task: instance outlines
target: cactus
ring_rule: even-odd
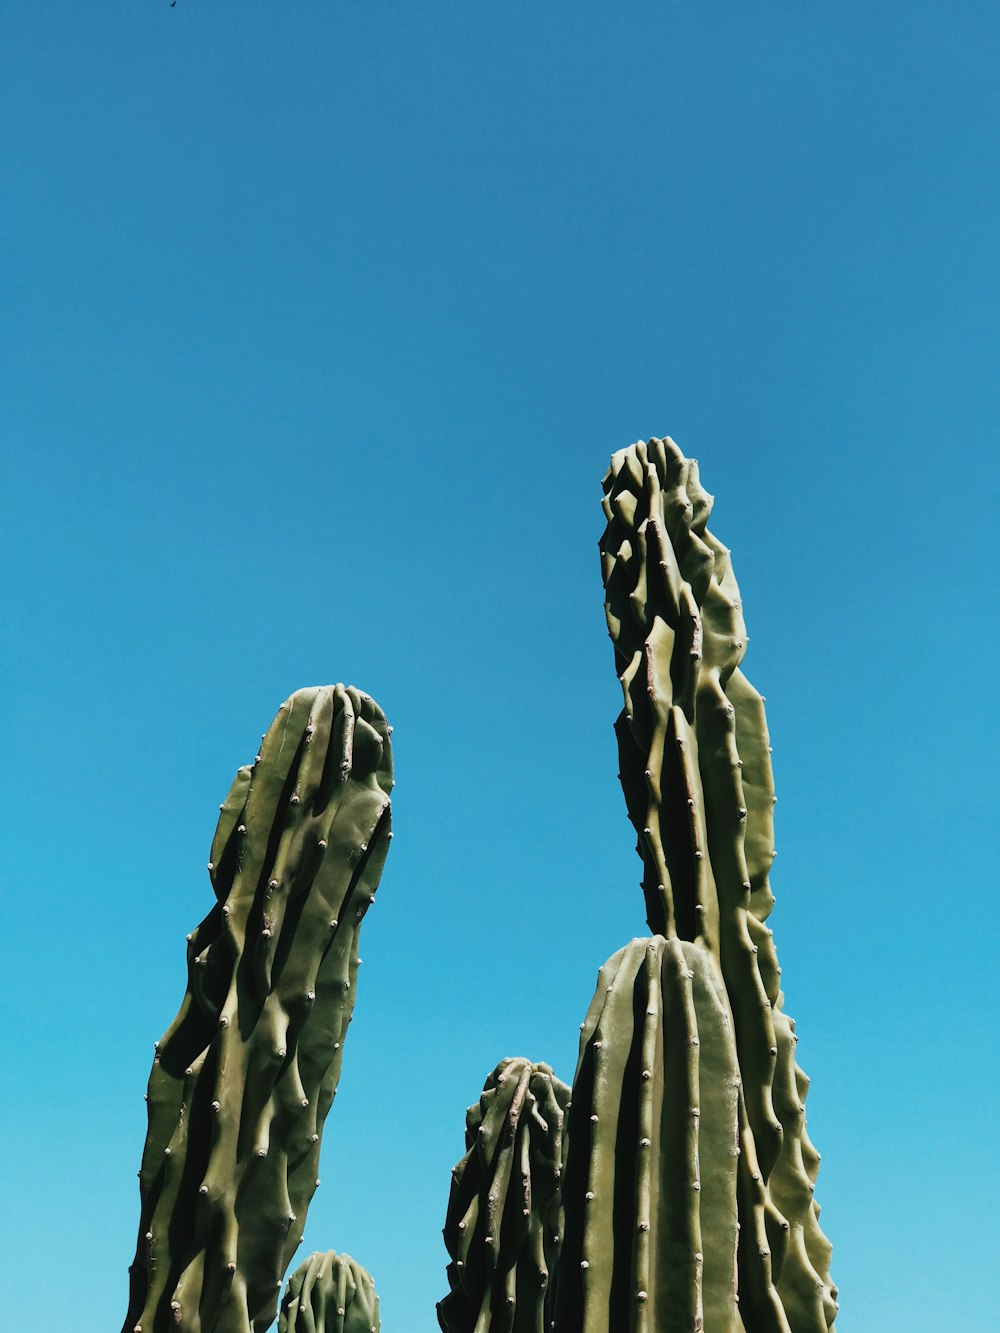
[[[487,1080],[478,1103],[467,1110],[466,1155],[454,1169],[444,1237],[452,1261],[447,1268],[451,1291],[438,1305],[438,1319],[444,1333],[543,1333],[549,1328],[550,1282],[561,1230],[559,1204],[563,1146],[563,1124],[570,1091],[545,1064],[534,1064],[522,1058],[502,1060]]]
[[[188,941],[188,989],[176,1019],[158,1045],[147,1092],[149,1126],[140,1174],[141,1220],[124,1333],[177,1326],[231,1333],[259,1333],[274,1320],[281,1279],[301,1239],[308,1206],[317,1185],[320,1138],[340,1074],[343,1044],[355,1000],[358,927],[374,895],[388,846],[392,776],[388,728],[381,710],[365,694],[339,686],[300,690],[282,705],[252,766],[239,769],[221,812],[208,866],[217,902]]]
[[[806,1136],[803,1100],[808,1081],[793,1062],[794,1031],[784,1011],[772,931],[764,924],[774,902],[767,877],[773,857],[773,781],[763,700],[740,671],[747,640],[739,593],[726,548],[706,530],[713,499],[700,486],[696,461],[685,459],[672,441],[654,439],[616,454],[604,482],[607,527],[601,542],[607,617],[625,702],[616,726],[622,783],[628,812],[637,832],[649,926],[654,933],[695,942],[714,960],[731,1008],[742,1087],[740,1098],[740,1295],[744,1321],[768,1333],[811,1333],[833,1327],[837,1296],[829,1276],[830,1247],[818,1226],[818,1209],[812,1197],[818,1159]]]
[[[747,637],[728,550],[707,530],[712,500],[673,441],[654,439],[615,454],[603,486],[607,528],[600,542],[608,621],[625,703],[616,724],[621,781],[642,864],[642,886],[651,938],[634,939],[604,965],[584,1024],[572,1094],[546,1064],[502,1060],[467,1115],[465,1155],[454,1169],[444,1233],[450,1290],[436,1308],[443,1333],[831,1333],[838,1308],[814,1191],[819,1161],[804,1128],[807,1079],[795,1061],[795,1027],[786,1013],[771,928],[774,793],[764,701],[741,672]],[[281,708],[252,767],[240,769],[219,817],[209,868],[217,903],[188,941],[188,994],[159,1046],[149,1084],[149,1128],[140,1176],[141,1222],[124,1333],[263,1333],[275,1316],[280,1282],[299,1243],[317,1175],[321,1132],[336,1090],[356,985],[358,928],[375,891],[389,841],[390,729],[370,697],[340,686],[297,692]],[[371,1279],[353,1260],[331,1252],[313,1254],[292,1276],[282,1301],[278,1333],[379,1333],[378,1302]]]
[[[379,1333],[380,1327],[378,1299],[371,1276],[348,1255],[329,1252],[315,1252],[298,1267],[288,1281],[279,1312],[278,1333]]]
[[[738,1067],[728,1006],[712,958],[696,944],[658,937],[634,940],[601,967],[594,999],[584,1024],[569,1122],[569,1150],[564,1189],[565,1238],[559,1260],[556,1329],[568,1333],[606,1333],[609,1329],[642,1333],[680,1333],[704,1327],[714,1333],[736,1333]]]

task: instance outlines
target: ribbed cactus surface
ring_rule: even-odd
[[[558,1271],[556,1330],[562,1333],[682,1333],[703,1328],[716,1333],[734,1333],[739,1327],[736,1297],[738,1116],[739,1078],[734,1036],[726,999],[712,958],[696,944],[658,937],[632,940],[600,969],[595,995],[583,1027],[569,1122],[569,1150],[563,1197],[566,1224]]]
[[[452,1261],[447,1268],[451,1292],[438,1304],[438,1319],[444,1333],[546,1333],[556,1252],[560,1237],[560,1181],[562,1172],[564,1118],[571,1090],[546,1066],[520,1058],[501,1061],[487,1080],[478,1103],[468,1108],[465,1157],[455,1166],[443,1238]]]
[[[298,1267],[288,1281],[279,1312],[278,1333],[380,1333],[379,1302],[371,1276],[348,1255],[329,1252],[315,1252]]]
[[[315,1188],[322,1130],[339,1080],[343,1046],[355,999],[359,925],[375,893],[388,846],[392,776],[389,729],[378,705],[355,689],[338,686],[300,690],[284,703],[264,738],[254,764],[239,770],[221,811],[208,865],[217,902],[188,940],[188,986],[180,1011],[158,1046],[147,1093],[149,1126],[140,1174],[141,1218],[124,1333],[180,1329],[188,1333],[260,1333],[274,1320],[281,1280],[298,1245]]]
[[[768,877],[773,856],[773,781],[763,700],[740,670],[748,641],[738,588],[726,548],[706,529],[713,501],[700,484],[696,461],[686,459],[670,439],[653,439],[615,454],[604,483],[607,526],[601,542],[607,620],[625,703],[616,725],[622,785],[630,818],[636,828],[649,926],[654,933],[695,942],[715,960],[732,1017],[740,1073],[739,1292],[745,1327],[768,1333],[822,1333],[833,1326],[837,1297],[829,1276],[830,1247],[818,1226],[818,1209],[812,1197],[818,1159],[806,1136],[803,1102],[807,1081],[795,1064],[793,1027],[784,1012],[772,931],[764,924],[774,903]]]

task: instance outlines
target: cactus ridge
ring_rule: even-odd
[[[282,1300],[278,1320],[278,1333],[380,1333],[379,1302],[371,1276],[348,1255],[329,1251],[312,1253],[289,1278]]]
[[[600,969],[595,995],[583,1027],[568,1128],[569,1148],[563,1200],[567,1226],[559,1260],[555,1328],[562,1333],[679,1333],[704,1327],[715,1333],[735,1333],[736,1307],[738,1070],[730,1017],[715,967],[705,951],[692,943],[659,937],[634,939]]]
[[[469,1108],[466,1125],[466,1154],[454,1169],[444,1237],[451,1260],[447,1269],[451,1292],[437,1305],[439,1323],[444,1333],[547,1333],[557,1246],[561,1232],[559,1203],[563,1153],[563,1124],[571,1089],[552,1074],[550,1066],[518,1058],[502,1060],[488,1078],[478,1103]]]
[[[229,1333],[258,1333],[273,1322],[282,1277],[300,1241],[307,1209],[316,1187],[321,1133],[339,1081],[343,1046],[355,999],[359,924],[373,899],[389,844],[392,767],[388,725],[374,700],[354,689],[339,685],[297,691],[281,706],[253,765],[239,770],[221,810],[208,866],[217,903],[188,939],[188,986],[179,1014],[158,1044],[148,1088],[148,1131],[140,1175],[141,1219],[123,1333],[172,1327]]]
[[[808,1082],[793,1060],[794,1035],[784,1010],[772,932],[765,924],[774,901],[768,878],[772,861],[774,789],[764,701],[740,670],[748,639],[729,551],[706,529],[713,498],[701,487],[696,461],[686,459],[671,439],[652,439],[616,453],[604,481],[605,532],[600,544],[608,623],[625,704],[616,724],[621,778],[629,817],[636,828],[649,926],[654,933],[699,942],[712,955],[722,979],[733,1021],[741,1080],[740,1261],[742,1309],[762,1329],[808,1333],[833,1327],[837,1296],[829,1276],[830,1247],[819,1228],[812,1194],[817,1159],[806,1136],[802,1103]]]

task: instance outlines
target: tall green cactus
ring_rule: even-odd
[[[339,686],[301,690],[284,703],[264,738],[254,765],[240,769],[222,809],[208,865],[217,903],[188,940],[188,987],[180,1011],[158,1046],[147,1093],[149,1126],[140,1175],[141,1221],[124,1332],[156,1333],[169,1327],[225,1333],[262,1333],[274,1320],[281,1280],[300,1241],[310,1200],[315,1191],[322,1129],[339,1080],[343,1044],[355,1000],[358,927],[375,893],[389,841],[392,774],[389,731],[382,712],[366,694]]]
[[[550,1290],[560,1232],[560,1183],[562,1171],[563,1125],[570,1091],[545,1064],[534,1064],[522,1058],[502,1060],[487,1080],[478,1103],[467,1110],[466,1154],[454,1169],[444,1237],[451,1260],[447,1270],[451,1291],[438,1305],[438,1319],[444,1333],[545,1333],[549,1326]]]
[[[806,1136],[802,1101],[808,1081],[794,1063],[792,1025],[785,1015],[772,933],[764,923],[774,902],[767,877],[773,857],[773,784],[763,700],[739,670],[748,640],[728,550],[706,528],[713,500],[700,486],[697,468],[671,441],[654,439],[615,454],[604,484],[607,527],[601,542],[607,617],[625,702],[616,726],[622,783],[630,817],[637,831],[649,925],[656,934],[696,942],[715,962],[731,1008],[741,1080],[739,1197],[740,1201],[739,1290],[744,1322],[767,1333],[808,1333],[833,1327],[837,1295],[829,1277],[830,1248],[818,1225],[818,1208],[812,1197],[818,1159]]]
[[[298,1267],[288,1281],[279,1312],[278,1333],[380,1333],[379,1302],[371,1276],[348,1255],[329,1252],[315,1252]]]

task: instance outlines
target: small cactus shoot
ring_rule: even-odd
[[[468,1108],[466,1134],[467,1153],[455,1168],[443,1237],[452,1261],[447,1268],[451,1292],[438,1304],[438,1320],[445,1333],[545,1333],[549,1326],[550,1293],[560,1235],[560,1199],[564,1119],[571,1089],[555,1077],[550,1067],[520,1058],[501,1061],[487,1080],[479,1102]]]
[[[278,1333],[380,1333],[379,1304],[372,1277],[347,1254],[315,1252],[296,1269],[288,1281],[279,1312]]]

